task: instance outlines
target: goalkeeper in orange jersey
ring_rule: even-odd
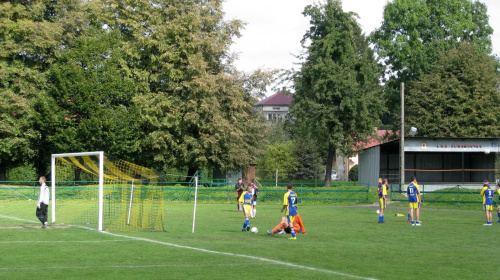
[[[280,234],[291,233],[291,228],[286,217],[282,217],[282,219],[280,223],[272,230],[268,230],[267,233],[270,234],[278,233]],[[294,224],[294,228],[295,232],[305,234],[306,232],[305,228],[302,221],[301,217],[298,213],[295,217]]]

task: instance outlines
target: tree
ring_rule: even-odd
[[[297,162],[297,168],[293,175],[293,178],[305,180],[317,178],[317,174],[322,162],[320,153],[314,140],[302,138],[298,138],[300,139],[296,139],[294,147],[294,156]]]
[[[371,135],[381,109],[381,103],[379,98],[381,91],[378,79],[380,72],[367,41],[355,19],[355,14],[343,12],[339,1],[328,0],[324,5],[310,5],[305,8],[304,15],[309,16],[311,25],[310,30],[306,33],[302,42],[307,51],[305,59],[301,69],[296,75],[295,84],[296,91],[291,111],[296,119],[296,123],[302,133],[313,139],[327,151],[327,162],[326,173],[330,175],[337,148],[345,155],[352,155],[352,147],[357,143],[365,140]],[[325,176],[326,186],[330,185],[331,176]]]
[[[408,82],[419,77],[430,70],[431,66],[438,58],[439,53],[455,48],[463,42],[470,42],[474,44],[482,51],[486,53],[491,53],[491,37],[493,30],[489,25],[486,5],[478,1],[462,0],[396,0],[387,4],[384,9],[384,19],[381,27],[372,33],[372,40],[375,44],[375,50],[386,68],[386,82],[385,97],[387,101],[387,107],[392,110],[392,116],[386,116],[385,121],[392,122],[399,111],[399,88],[401,82]]]
[[[73,39],[64,50],[58,51],[56,55],[57,62],[52,65],[47,74],[50,83],[45,98],[37,104],[41,117],[40,129],[45,133],[53,152],[70,152],[102,150],[115,155],[128,158],[138,150],[136,143],[141,135],[137,125],[138,115],[132,100],[136,92],[136,83],[126,75],[121,64],[123,57],[121,49],[120,33],[112,30],[103,29],[98,22],[89,27],[79,36]]]
[[[408,95],[406,119],[409,125],[419,126],[419,133],[426,136],[457,137],[499,137],[500,131],[498,124],[500,120],[500,77],[497,71],[497,62],[495,58],[486,54],[471,43],[463,43],[458,47],[441,53],[438,59],[427,73],[422,75],[408,85]]]
[[[0,90],[0,181],[6,181],[6,173],[8,169],[23,163],[28,159],[34,158],[35,151],[32,147],[31,142],[37,138],[38,134],[31,126],[33,118],[33,113],[29,103],[29,99],[22,95],[18,95],[12,92],[12,90],[4,88]]]
[[[283,179],[290,178],[291,172],[297,170],[297,162],[294,153],[295,146],[293,141],[288,141],[286,142],[276,142],[276,143],[267,145],[263,157],[259,161],[258,165],[260,170],[269,171],[278,171],[278,178]]]
[[[36,158],[38,151],[36,144],[41,135],[34,125],[36,113],[33,107],[34,101],[44,89],[46,83],[44,72],[53,60],[54,50],[60,45],[63,28],[62,21],[54,21],[50,11],[56,11],[58,5],[52,3],[50,10],[45,2],[19,1],[1,1],[0,6],[0,138],[0,180],[5,179],[5,173],[7,169],[23,164]]]
[[[146,165],[159,167],[168,166],[184,167],[189,169],[188,175],[192,175],[198,169],[207,167],[225,170],[234,170],[254,162],[261,149],[262,137],[260,133],[264,124],[262,117],[253,111],[254,98],[243,88],[244,80],[229,74],[232,68],[227,59],[232,36],[239,35],[240,21],[224,22],[221,8],[222,2],[205,0],[198,1],[162,0],[153,2],[144,0],[103,3],[108,8],[101,18],[111,30],[120,30],[123,40],[127,73],[139,83],[138,92],[133,101],[138,107],[140,119],[139,124],[145,138],[139,140],[142,157],[138,160]]]

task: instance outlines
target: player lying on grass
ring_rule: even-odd
[[[286,217],[282,217],[282,219],[280,223],[272,230],[268,230],[267,233],[270,234],[278,233],[282,234],[287,233],[291,233],[291,228]],[[302,221],[301,216],[297,214],[294,221],[294,226],[295,232],[305,234],[306,232],[305,228]]]

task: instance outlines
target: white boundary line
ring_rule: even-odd
[[[290,267],[332,274],[339,276],[347,277],[355,279],[376,280],[375,278],[370,278],[353,275],[345,273],[338,272],[330,270],[311,267],[285,262],[270,259],[259,257],[247,255],[216,251],[205,249],[175,244],[171,243],[165,242],[144,238],[135,237],[123,235],[102,231],[101,233],[107,234],[113,236],[125,238],[134,240],[139,241],[143,241],[162,245],[169,246],[177,248],[193,250],[213,254],[217,254],[236,257],[241,257],[246,259],[250,259],[262,261]]]
[[[216,251],[205,249],[181,245],[150,239],[130,236],[113,233],[105,231],[95,231],[97,232],[117,237],[129,239],[137,241],[141,241],[173,247],[177,248],[184,249],[192,250],[212,254],[216,254],[255,260],[266,262],[289,267],[325,273],[354,279],[373,280],[378,280],[375,278],[370,278],[344,273],[330,270],[311,267],[296,264],[292,263],[284,262],[271,259],[247,255]],[[0,217],[4,218],[17,220],[35,223],[34,221],[17,218],[8,216],[0,215]],[[89,229],[91,228],[82,227],[81,228]]]

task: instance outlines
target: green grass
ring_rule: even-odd
[[[244,219],[242,214],[236,211],[236,205],[227,203],[203,203],[198,205],[195,233],[191,233],[193,212],[193,202],[166,202],[166,232],[139,232],[131,233],[115,232],[111,235],[80,228],[56,228],[40,229],[35,216],[34,201],[0,200],[0,240],[3,252],[0,256],[0,279],[233,279],[241,277],[253,279],[281,279],[289,277],[300,279],[491,279],[495,269],[484,269],[498,251],[496,240],[500,233],[500,223],[489,227],[481,226],[486,221],[480,204],[475,209],[465,209],[424,206],[421,213],[422,227],[411,227],[404,217],[394,217],[395,212],[406,213],[406,204],[391,205],[387,211],[385,224],[377,224],[376,208],[346,207],[335,207],[324,205],[298,205],[303,219],[308,234],[298,236],[298,240],[288,240],[289,235],[266,235],[265,230],[270,229],[278,223],[281,216],[279,202],[258,203],[257,219],[251,221],[251,225],[259,228],[258,234],[240,231]]]

